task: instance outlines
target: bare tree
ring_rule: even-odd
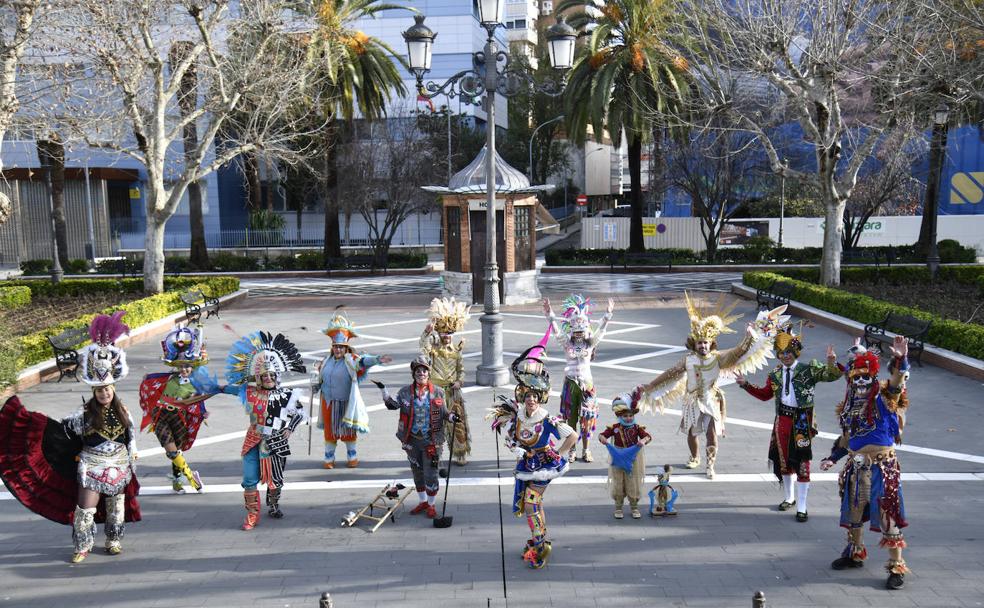
[[[726,131],[710,131],[703,135],[694,135],[687,142],[669,141],[666,148],[668,173],[667,182],[683,191],[691,199],[693,215],[699,217],[701,231],[706,247],[706,258],[709,263],[715,260],[721,231],[725,223],[735,215],[749,198],[756,196],[763,177],[762,167],[758,166],[753,150],[749,145],[751,138],[744,134]]]
[[[48,9],[49,4],[40,0],[9,0],[0,5],[0,143],[4,140],[6,133],[11,126],[20,105],[17,88],[17,80],[20,64],[28,47],[31,36],[34,31],[36,21]],[[0,224],[11,214],[9,198],[0,191]],[[3,160],[0,156],[0,171],[3,171]]]
[[[427,120],[408,108],[396,108],[385,123],[370,124],[362,133],[363,138],[347,144],[347,150],[339,155],[339,185],[349,198],[349,202],[367,223],[377,264],[385,261],[393,238],[400,226],[413,214],[433,203],[434,195],[422,191],[420,186],[433,184],[444,168],[446,150],[431,143],[420,121]]]
[[[189,186],[243,154],[261,149],[266,157],[299,163],[303,156],[297,148],[305,113],[296,109],[311,84],[311,72],[305,68],[303,42],[287,0],[254,0],[246,3],[227,0],[76,0],[78,11],[63,33],[67,44],[92,77],[71,91],[77,119],[70,123],[74,134],[93,146],[114,149],[137,160],[146,169],[146,221],[144,271],[144,289],[153,293],[163,291],[164,233],[166,222],[174,215]],[[199,95],[181,95],[187,89],[186,74],[197,67]],[[186,136],[186,127],[193,122],[197,128],[197,141]],[[180,53],[172,54],[170,50],[176,43],[182,46]],[[181,143],[192,148],[181,153]]]
[[[886,2],[863,2],[856,0],[703,0],[691,3],[687,34],[695,55],[691,65],[701,91],[702,115],[710,117],[700,128],[713,128],[719,125],[753,134],[765,151],[772,171],[785,177],[805,181],[817,187],[824,205],[826,218],[820,281],[827,286],[839,284],[844,208],[857,183],[859,170],[883,134],[894,129],[900,117],[913,110],[904,100],[920,85],[913,73],[909,56],[893,52],[899,40],[910,39],[929,23],[924,10],[909,0]],[[814,150],[814,170],[794,169],[784,159],[774,126],[788,118],[798,121],[804,142]]]
[[[870,218],[875,215],[903,215],[922,200],[924,185],[912,175],[912,166],[923,153],[916,145],[922,135],[912,131],[901,131],[894,137],[881,142],[871,158],[872,167],[862,170],[858,182],[846,204],[844,216],[844,249],[856,248]]]

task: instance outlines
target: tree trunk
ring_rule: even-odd
[[[191,232],[191,238],[190,261],[192,266],[200,270],[206,270],[210,268],[210,264],[205,236],[203,216],[203,182],[199,180],[190,183],[188,187],[189,209],[189,217]]]
[[[54,222],[59,262],[63,269],[68,272],[69,258],[64,196],[65,174],[65,154],[64,145],[57,134],[51,134],[49,139],[36,141],[38,156],[45,155],[44,163],[49,167],[50,173],[52,216]]]
[[[642,138],[634,137],[628,142],[628,157],[630,177],[630,196],[631,214],[629,236],[629,252],[645,252],[642,226],[643,210],[643,202],[641,186],[641,172]]]
[[[193,267],[206,271],[210,266],[204,229],[202,191],[203,185],[201,179],[190,182],[187,189],[189,204],[189,219],[191,236],[190,251],[190,262]],[[178,102],[182,119],[194,112],[197,106],[198,86],[196,65],[192,64],[182,75],[178,95]],[[192,121],[183,127],[183,143],[185,163],[185,171],[192,164],[199,145],[196,122]],[[193,44],[186,41],[178,41],[170,48],[170,58],[172,65],[180,63],[192,49]]]
[[[257,160],[256,153],[251,152],[244,154],[244,175],[246,183],[248,212],[250,216],[256,211],[261,210],[261,187]]]
[[[840,273],[842,248],[843,216],[846,203],[833,198],[832,193],[825,192],[823,197],[825,205],[825,223],[823,245],[823,254],[821,262],[821,285],[833,287],[840,285]]]
[[[325,229],[323,251],[326,262],[328,258],[342,256],[340,243],[339,208],[337,197],[337,173],[336,161],[334,153],[335,138],[337,129],[333,121],[325,129],[325,141],[323,161],[323,170],[322,193],[325,210],[325,220],[324,225]]]
[[[148,212],[146,219],[144,262],[143,268],[144,276],[144,291],[148,294],[162,293],[164,288],[163,282],[164,274],[164,238],[166,222],[159,219],[155,213]],[[154,200],[158,196],[162,197],[164,193],[159,193],[156,197],[153,192],[148,192],[148,209],[153,208]]]

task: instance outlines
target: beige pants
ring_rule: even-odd
[[[617,504],[621,505],[627,497],[631,505],[635,505],[641,496],[642,486],[645,474],[644,448],[639,450],[633,463],[632,472],[629,473],[622,469],[614,466],[609,466],[609,481],[612,497]]]

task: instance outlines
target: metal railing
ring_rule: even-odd
[[[323,247],[324,237],[322,230],[306,229],[298,230],[292,226],[277,230],[252,230],[248,229],[236,230],[207,231],[205,235],[208,249],[239,248],[280,248]],[[424,227],[419,231],[401,226],[394,235],[391,246],[437,245],[443,243],[440,227]],[[122,250],[143,249],[146,235],[142,232],[119,232],[118,237],[118,249]],[[166,233],[164,239],[164,249],[189,249],[191,244],[191,237],[188,232]],[[341,239],[341,246],[371,246],[374,240],[364,233]]]

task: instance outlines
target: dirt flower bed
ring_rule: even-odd
[[[887,301],[900,305],[917,308],[943,316],[944,318],[984,325],[984,301],[981,297],[979,289],[974,285],[961,284],[954,281],[945,281],[937,283],[902,285],[895,285],[886,283],[842,284],[841,289]]]
[[[96,313],[107,308],[112,307],[144,297],[141,293],[131,293],[107,292],[81,295],[69,298],[34,298],[29,306],[17,309],[0,311],[0,324],[8,328],[13,336],[23,336],[48,327],[77,318],[83,315]]]

